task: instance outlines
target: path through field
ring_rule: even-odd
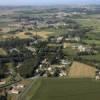
[[[33,81],[29,84],[30,85],[26,87],[23,91],[24,92],[21,92],[17,98],[17,100],[25,100],[25,96],[29,93],[30,89],[33,87],[37,80],[38,79],[33,79]]]

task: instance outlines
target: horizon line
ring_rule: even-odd
[[[100,5],[100,4],[34,4],[36,5],[32,4],[22,4],[16,5],[18,4],[13,4],[9,5],[8,3],[8,5],[4,4],[6,5],[1,4],[0,6],[64,6],[62,5],[67,6],[73,6],[71,5],[79,6],[92,5]]]

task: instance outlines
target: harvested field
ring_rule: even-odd
[[[63,43],[63,47],[65,48],[73,46],[72,45],[72,43]]]
[[[96,67],[95,69],[94,67],[81,63],[77,62],[73,62],[72,66],[70,68],[68,76],[71,78],[94,78],[95,76]]]
[[[47,36],[53,33],[52,32],[40,31],[42,32],[37,32],[37,36],[38,35],[42,37],[45,38],[49,37]],[[25,35],[25,32],[22,32],[15,35],[20,38],[30,38],[32,36],[30,35]],[[31,35],[36,35],[36,33],[34,32],[30,32],[33,34]]]
[[[11,34],[5,34],[0,36],[0,40],[7,39],[16,38],[17,37],[21,39],[32,38],[32,36],[33,35],[33,36],[36,35],[36,32],[31,32],[32,34],[32,35],[26,35],[25,33],[27,32],[19,32],[21,33]],[[54,32],[50,32],[42,31],[41,32],[37,32],[37,35],[45,39],[51,34]]]
[[[0,48],[0,55],[7,55],[7,52],[2,48]]]

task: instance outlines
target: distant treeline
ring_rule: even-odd
[[[0,48],[12,48],[13,46],[13,48],[17,46],[28,45],[35,40],[29,39],[9,39],[11,40],[0,41]]]

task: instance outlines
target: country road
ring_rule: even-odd
[[[18,96],[16,100],[24,100],[24,96],[29,92],[31,88],[35,83],[37,80],[37,78],[32,79],[34,80],[29,84],[30,85],[26,87]]]

